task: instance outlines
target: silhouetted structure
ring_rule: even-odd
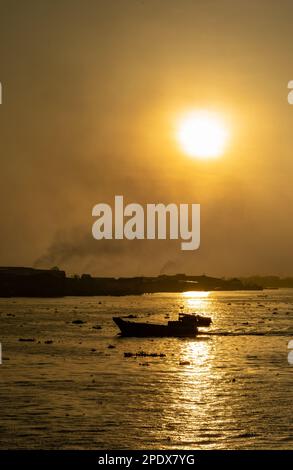
[[[56,269],[48,270],[37,269],[22,267],[0,267],[0,297],[53,297],[64,296],[66,285],[66,277],[65,272]]]
[[[184,274],[180,274],[172,276],[164,275],[152,277],[113,278],[93,277],[87,273],[80,276],[66,277],[66,273],[55,268],[50,270],[28,268],[22,267],[0,267],[0,297],[47,297],[70,296],[118,295],[137,295],[146,293],[224,290],[257,290],[263,288],[255,283],[249,282],[243,282],[238,279],[222,279],[203,275],[201,276],[189,276]]]
[[[241,279],[244,283],[248,282],[249,283],[254,283],[259,285],[263,287],[264,288],[293,288],[293,278],[291,277],[287,277],[281,278],[277,276],[249,276],[251,277],[241,278]]]

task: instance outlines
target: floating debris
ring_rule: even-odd
[[[18,341],[23,342],[35,342],[35,338],[19,338]]]
[[[179,362],[179,365],[183,366],[186,365],[190,365],[190,361],[186,360],[183,360]]]
[[[78,320],[74,320],[73,319],[72,324],[78,324],[79,325],[87,323],[86,322],[82,320],[76,319]]]
[[[129,314],[129,315],[122,317],[125,318],[133,319],[137,318],[137,315]]]
[[[124,352],[124,356],[125,358],[132,357],[166,357],[166,354],[162,353],[147,353],[143,351],[141,351],[137,353],[128,352]]]
[[[91,328],[96,329],[98,330],[103,328],[99,325],[96,325]]]
[[[114,349],[117,347],[111,344],[109,344],[108,347],[108,349]]]
[[[53,344],[53,340],[47,340],[43,343],[48,344]]]

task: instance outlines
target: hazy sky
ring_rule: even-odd
[[[71,272],[87,272],[100,275],[136,275],[166,272],[205,273],[219,275],[274,274],[293,274],[293,193],[292,189],[293,175],[293,107],[287,103],[287,83],[293,79],[293,0],[115,0],[35,0],[0,0],[0,78],[3,88],[3,103],[0,107],[1,221],[0,265],[57,266]],[[92,207],[99,202],[113,202],[114,196],[123,194],[127,202],[200,203],[202,216],[201,248],[193,252],[182,252],[178,241],[127,241],[99,242],[91,239]],[[182,112],[199,108],[211,109],[220,113],[228,123],[232,138],[225,154],[217,160],[205,161],[189,158],[179,147],[175,138],[174,123]]]

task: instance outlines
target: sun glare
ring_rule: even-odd
[[[187,155],[204,159],[215,158],[220,156],[224,153],[227,143],[229,135],[228,131],[223,119],[216,113],[202,110],[188,113],[180,119],[177,131],[177,139],[182,149]]]

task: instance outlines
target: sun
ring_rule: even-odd
[[[219,114],[204,110],[200,110],[187,113],[179,120],[177,131],[177,139],[182,149],[187,155],[204,159],[209,159],[219,157],[223,154],[226,148],[229,136],[228,130],[223,119]]]

